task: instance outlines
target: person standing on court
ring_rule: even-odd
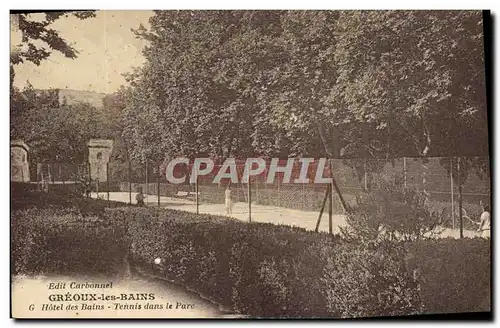
[[[231,190],[231,184],[229,183],[225,191],[225,206],[226,214],[232,214],[232,209]]]
[[[145,205],[144,201],[145,197],[144,195],[141,187],[139,187],[138,190],[138,195],[137,193],[136,198],[137,206],[140,207],[145,207]]]
[[[480,232],[480,237],[485,238],[490,238],[491,220],[490,208],[487,204],[483,209],[483,213],[481,214],[478,232]]]

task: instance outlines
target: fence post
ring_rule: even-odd
[[[332,231],[333,219],[333,181],[329,186],[330,190],[329,203],[329,234],[331,234],[334,232]]]
[[[365,191],[368,191],[368,187],[367,174],[367,165],[366,161],[367,161],[365,157],[363,165],[364,173],[364,187]]]
[[[427,198],[427,175],[428,167],[427,163],[423,163],[424,159],[422,161],[423,172],[422,175],[422,179],[423,191]]]
[[[40,174],[41,174],[40,179],[41,177],[41,191],[45,192],[45,177],[42,170],[43,170],[43,166],[42,166]]]
[[[251,204],[251,179],[249,175],[248,180],[248,184],[247,182],[248,188],[248,198],[249,214],[249,222],[251,222]]]
[[[281,182],[279,175],[278,176],[278,207],[282,206],[281,205],[281,195],[280,180]]]
[[[59,175],[62,181],[62,185],[64,186],[65,184],[65,180],[62,173],[62,164],[59,164]]]
[[[128,163],[128,172],[129,188],[129,204],[132,204],[132,196],[131,191],[132,187],[131,176],[131,170],[132,172],[131,166],[131,162],[129,158]]]
[[[196,197],[195,195],[196,203],[196,213],[199,214],[199,181],[198,172],[196,172],[196,178],[195,189]]]
[[[106,163],[106,181],[107,197],[108,204],[110,200],[110,193],[109,182],[110,178],[109,171],[109,163]]]
[[[450,157],[450,180],[451,198],[451,206],[452,212],[451,210],[452,220],[452,229],[455,229],[455,220],[454,201],[454,190],[453,171],[453,157]]]
[[[148,202],[148,193],[149,189],[148,186],[149,188],[148,177],[148,163],[146,158],[145,165],[145,175],[146,191],[145,195],[146,201],[146,205]]]
[[[90,189],[88,195],[87,193],[87,198],[91,197],[92,181],[91,171],[91,167],[90,162],[87,162],[88,176],[88,188]]]
[[[41,190],[39,181],[40,179],[41,168],[40,167],[40,163],[37,163],[37,189],[40,190]]]
[[[407,168],[406,157],[403,157],[403,172],[404,186],[405,190],[407,187]]]
[[[74,170],[75,169],[73,176],[74,181],[73,182],[74,187],[74,191],[76,194],[78,187],[78,172],[79,168],[78,165],[75,164]]]
[[[157,164],[157,199],[158,207],[160,207],[160,176],[160,164]]]
[[[48,164],[48,170],[49,182],[53,182],[51,183],[54,184],[52,172],[52,165],[50,164]]]
[[[332,184],[335,189],[335,190],[337,193],[341,203],[344,209],[344,211],[348,212],[350,209],[343,196],[341,191],[336,182],[336,180],[333,173],[332,159],[328,159],[330,175],[332,183]],[[332,193],[332,198],[333,196],[333,191]]]
[[[259,204],[259,187],[258,189],[259,183],[259,175],[257,175],[254,180],[255,182],[256,198],[256,204]]]
[[[461,169],[461,157],[458,157],[457,168],[458,166],[458,174],[457,178],[458,182],[459,200],[459,213],[460,231],[460,238],[463,238],[463,226],[462,201],[462,188]]]
[[[305,183],[302,183],[302,210],[304,210],[305,212],[306,208],[305,204],[306,202],[305,187]]]
[[[318,232],[322,216],[326,203],[328,197],[329,199],[329,196],[331,200],[331,189],[330,186],[329,186],[326,191],[322,204],[318,218],[315,229],[315,232]]]

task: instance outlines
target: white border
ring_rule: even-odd
[[[8,268],[5,264],[9,263],[9,243],[10,239],[9,212],[10,205],[9,192],[9,166],[7,154],[9,150],[9,117],[9,85],[8,50],[9,31],[8,10],[32,8],[43,9],[129,9],[270,9],[492,9],[493,14],[498,13],[499,1],[486,1],[482,0],[468,1],[459,0],[449,1],[422,0],[413,2],[405,1],[380,1],[374,2],[354,0],[344,1],[321,1],[317,0],[283,1],[256,0],[243,2],[239,1],[203,1],[185,0],[176,2],[143,0],[139,1],[119,1],[115,2],[98,0],[91,0],[74,2],[58,0],[32,1],[15,1],[9,0],[1,3],[2,10],[0,35],[2,36],[1,67],[2,71],[1,88],[3,106],[0,112],[0,122],[5,125],[4,129],[0,129],[0,153],[5,154],[0,162],[1,193],[3,229],[0,228],[2,244],[2,255],[0,263],[4,264],[1,271],[0,282],[1,297],[0,314],[1,327],[9,327],[14,326],[15,322],[9,318],[10,294],[8,282],[10,275]],[[145,322],[91,322],[79,323],[71,321],[69,322],[57,322],[57,326],[68,327],[74,324],[91,327],[120,326],[143,327]],[[170,321],[163,322],[153,321],[146,324],[176,326],[181,324],[190,326],[199,323],[214,325],[218,325],[222,322],[197,322],[181,323]],[[301,321],[294,324],[325,324],[329,325],[348,324],[360,325],[360,322],[307,322]],[[53,327],[55,322],[45,322],[24,322],[22,326],[30,326],[35,324]],[[284,322],[269,322],[261,323],[254,321],[250,325],[274,326]],[[500,154],[500,140],[495,132],[495,154]],[[494,44],[498,44],[497,19],[494,25]],[[364,322],[363,325],[391,324],[389,322]],[[494,204],[500,204],[500,196],[495,192]],[[495,311],[498,317],[498,306],[499,300],[495,297]],[[499,126],[500,114],[495,116],[495,126]],[[494,92],[497,105],[498,103],[497,81]],[[442,324],[456,326],[464,323],[454,322]],[[427,324],[418,322],[411,325],[421,326]],[[498,70],[498,63],[495,63],[495,77]],[[499,253],[499,248],[495,247],[494,255]],[[234,324],[234,321],[229,321],[225,324]],[[492,163],[497,163],[495,156]],[[498,184],[494,180],[494,188]],[[286,322],[293,325],[295,322]],[[500,212],[496,209],[494,214]],[[497,240],[496,245],[500,244]]]

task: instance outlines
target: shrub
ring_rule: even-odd
[[[422,306],[419,295],[419,289],[418,285],[406,268],[404,260],[404,252],[401,245],[391,243],[386,245],[380,245],[376,248],[367,248],[361,245],[343,245],[336,250],[328,260],[324,270],[325,295],[327,300],[327,308],[329,313],[334,316],[343,318],[352,317],[396,316],[416,314],[421,312]]]
[[[11,231],[11,254],[13,261],[12,274],[38,274],[99,274],[114,275],[122,272],[124,258],[127,252],[127,248],[124,236],[124,230],[100,221],[97,217],[85,218],[73,210],[39,209],[30,208],[25,210],[14,212],[12,216]]]
[[[399,315],[490,310],[490,242],[482,239],[442,240],[416,240],[412,242],[382,241],[363,243],[342,241],[337,237],[293,227],[259,223],[247,223],[222,217],[155,208],[122,207],[101,211],[101,202],[90,200],[70,201],[61,196],[42,195],[42,208],[23,207],[12,214],[12,253],[14,274],[121,274],[125,269],[125,258],[130,258],[133,266],[152,271],[178,283],[185,285],[236,312],[258,317],[353,317]],[[99,207],[99,215],[83,215],[82,210],[86,205]],[[61,208],[61,204],[78,204],[69,208]],[[153,264],[156,257],[163,259],[160,265]]]
[[[428,240],[423,242],[414,242],[406,245],[410,265],[418,274],[421,291],[421,297],[424,304],[426,313],[455,313],[464,312],[491,311],[491,245],[489,240],[478,238]]]
[[[326,234],[319,234],[292,227],[258,223],[246,223],[221,217],[163,209],[141,208],[112,209],[107,214],[118,222],[125,220],[132,243],[134,265],[156,270],[167,278],[186,285],[236,312],[258,317],[351,317],[401,315],[460,309],[488,309],[489,301],[483,294],[490,287],[484,283],[489,275],[489,262],[485,261],[488,253],[487,242],[475,240],[417,240],[413,242],[381,241],[374,243],[347,243]],[[447,262],[452,271],[437,269],[432,263]],[[468,258],[467,269],[457,264],[463,253]],[[157,256],[163,259],[162,265],[156,266],[152,263]],[[476,297],[469,297],[467,293],[480,292]],[[429,284],[428,279],[435,279],[438,283]],[[454,300],[452,306],[444,299]],[[460,243],[460,247],[454,248],[454,243]]]
[[[427,196],[423,193],[410,188],[404,188],[402,183],[398,180],[391,181],[380,178],[375,180],[372,189],[366,195],[365,199],[361,201],[358,200],[358,206],[353,209],[347,216],[348,227],[341,227],[341,233],[344,239],[365,242],[383,239],[407,241],[416,240],[432,236],[436,230],[439,222],[439,218],[436,213],[432,213],[427,205]]]
[[[391,253],[387,247],[384,251],[375,250],[363,252],[361,247],[349,244],[341,245],[338,239],[325,234],[318,234],[295,228],[258,223],[250,224],[208,215],[198,215],[179,211],[139,209],[116,209],[109,212],[114,216],[129,217],[129,233],[133,241],[134,257],[139,265],[151,266],[154,258],[161,257],[165,263],[160,269],[167,278],[183,283],[240,313],[267,317],[302,316],[309,317],[346,316],[350,310],[343,309],[335,295],[343,294],[352,296],[353,286],[364,286],[367,300],[353,300],[359,310],[348,315],[355,316],[390,314],[412,314],[418,312],[419,306],[417,286],[405,269],[403,260],[397,260],[400,253]],[[352,262],[367,265],[372,277],[360,276],[347,265]],[[382,298],[383,304],[378,301],[368,307],[373,295]],[[379,270],[389,264],[387,270]],[[385,282],[374,283],[380,279]],[[353,285],[346,284],[349,280]]]
[[[158,268],[168,279],[185,284],[216,301],[232,308],[235,312],[267,317],[284,316],[322,316],[326,315],[323,299],[319,286],[322,267],[322,251],[331,248],[337,241],[328,235],[309,232],[302,229],[268,224],[250,224],[217,216],[201,215],[179,211],[144,208],[114,209],[108,213],[118,221],[117,217],[128,218],[128,230],[132,243],[133,257],[134,264],[151,268],[153,260],[159,256],[164,264]]]

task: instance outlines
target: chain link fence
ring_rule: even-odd
[[[190,181],[191,165],[182,166],[173,175],[186,177],[185,182],[180,184],[169,183],[166,178],[164,164],[112,161],[105,166],[107,179],[101,182],[90,175],[90,164],[75,165],[71,164],[37,164],[31,171],[31,180],[38,188],[51,190],[66,189],[89,196],[135,204],[138,193],[144,193],[146,206],[158,206],[216,215],[228,215],[243,220],[302,226],[313,230],[318,222],[319,214],[326,200],[326,192],[330,186],[318,183],[286,183],[282,172],[276,173],[274,181],[268,181],[269,161],[264,172],[250,178],[250,183],[241,182],[245,166],[244,162],[236,162],[227,172],[236,171],[237,183],[226,177],[214,183],[217,172],[221,169],[221,165],[216,165],[211,173],[198,177],[197,181]],[[472,221],[477,221],[481,212],[480,203],[488,204],[491,198],[490,189],[489,158],[457,158],[435,157],[431,158],[401,158],[388,160],[350,159],[332,159],[326,166],[322,176],[330,177],[330,168],[341,195],[348,206],[356,206],[358,200],[366,195],[376,178],[399,179],[408,187],[427,194],[429,208],[438,214],[454,228],[458,225],[458,202],[461,195],[465,227],[473,225]],[[338,193],[333,192],[332,209],[335,223],[342,224],[345,212]],[[301,163],[295,159],[290,180],[292,182],[300,175]],[[317,163],[311,163],[308,172],[309,179],[313,181]],[[319,230],[327,230],[327,222],[324,218],[320,223]],[[279,167],[286,166],[287,160],[278,162]],[[228,205],[227,198],[232,199]]]

